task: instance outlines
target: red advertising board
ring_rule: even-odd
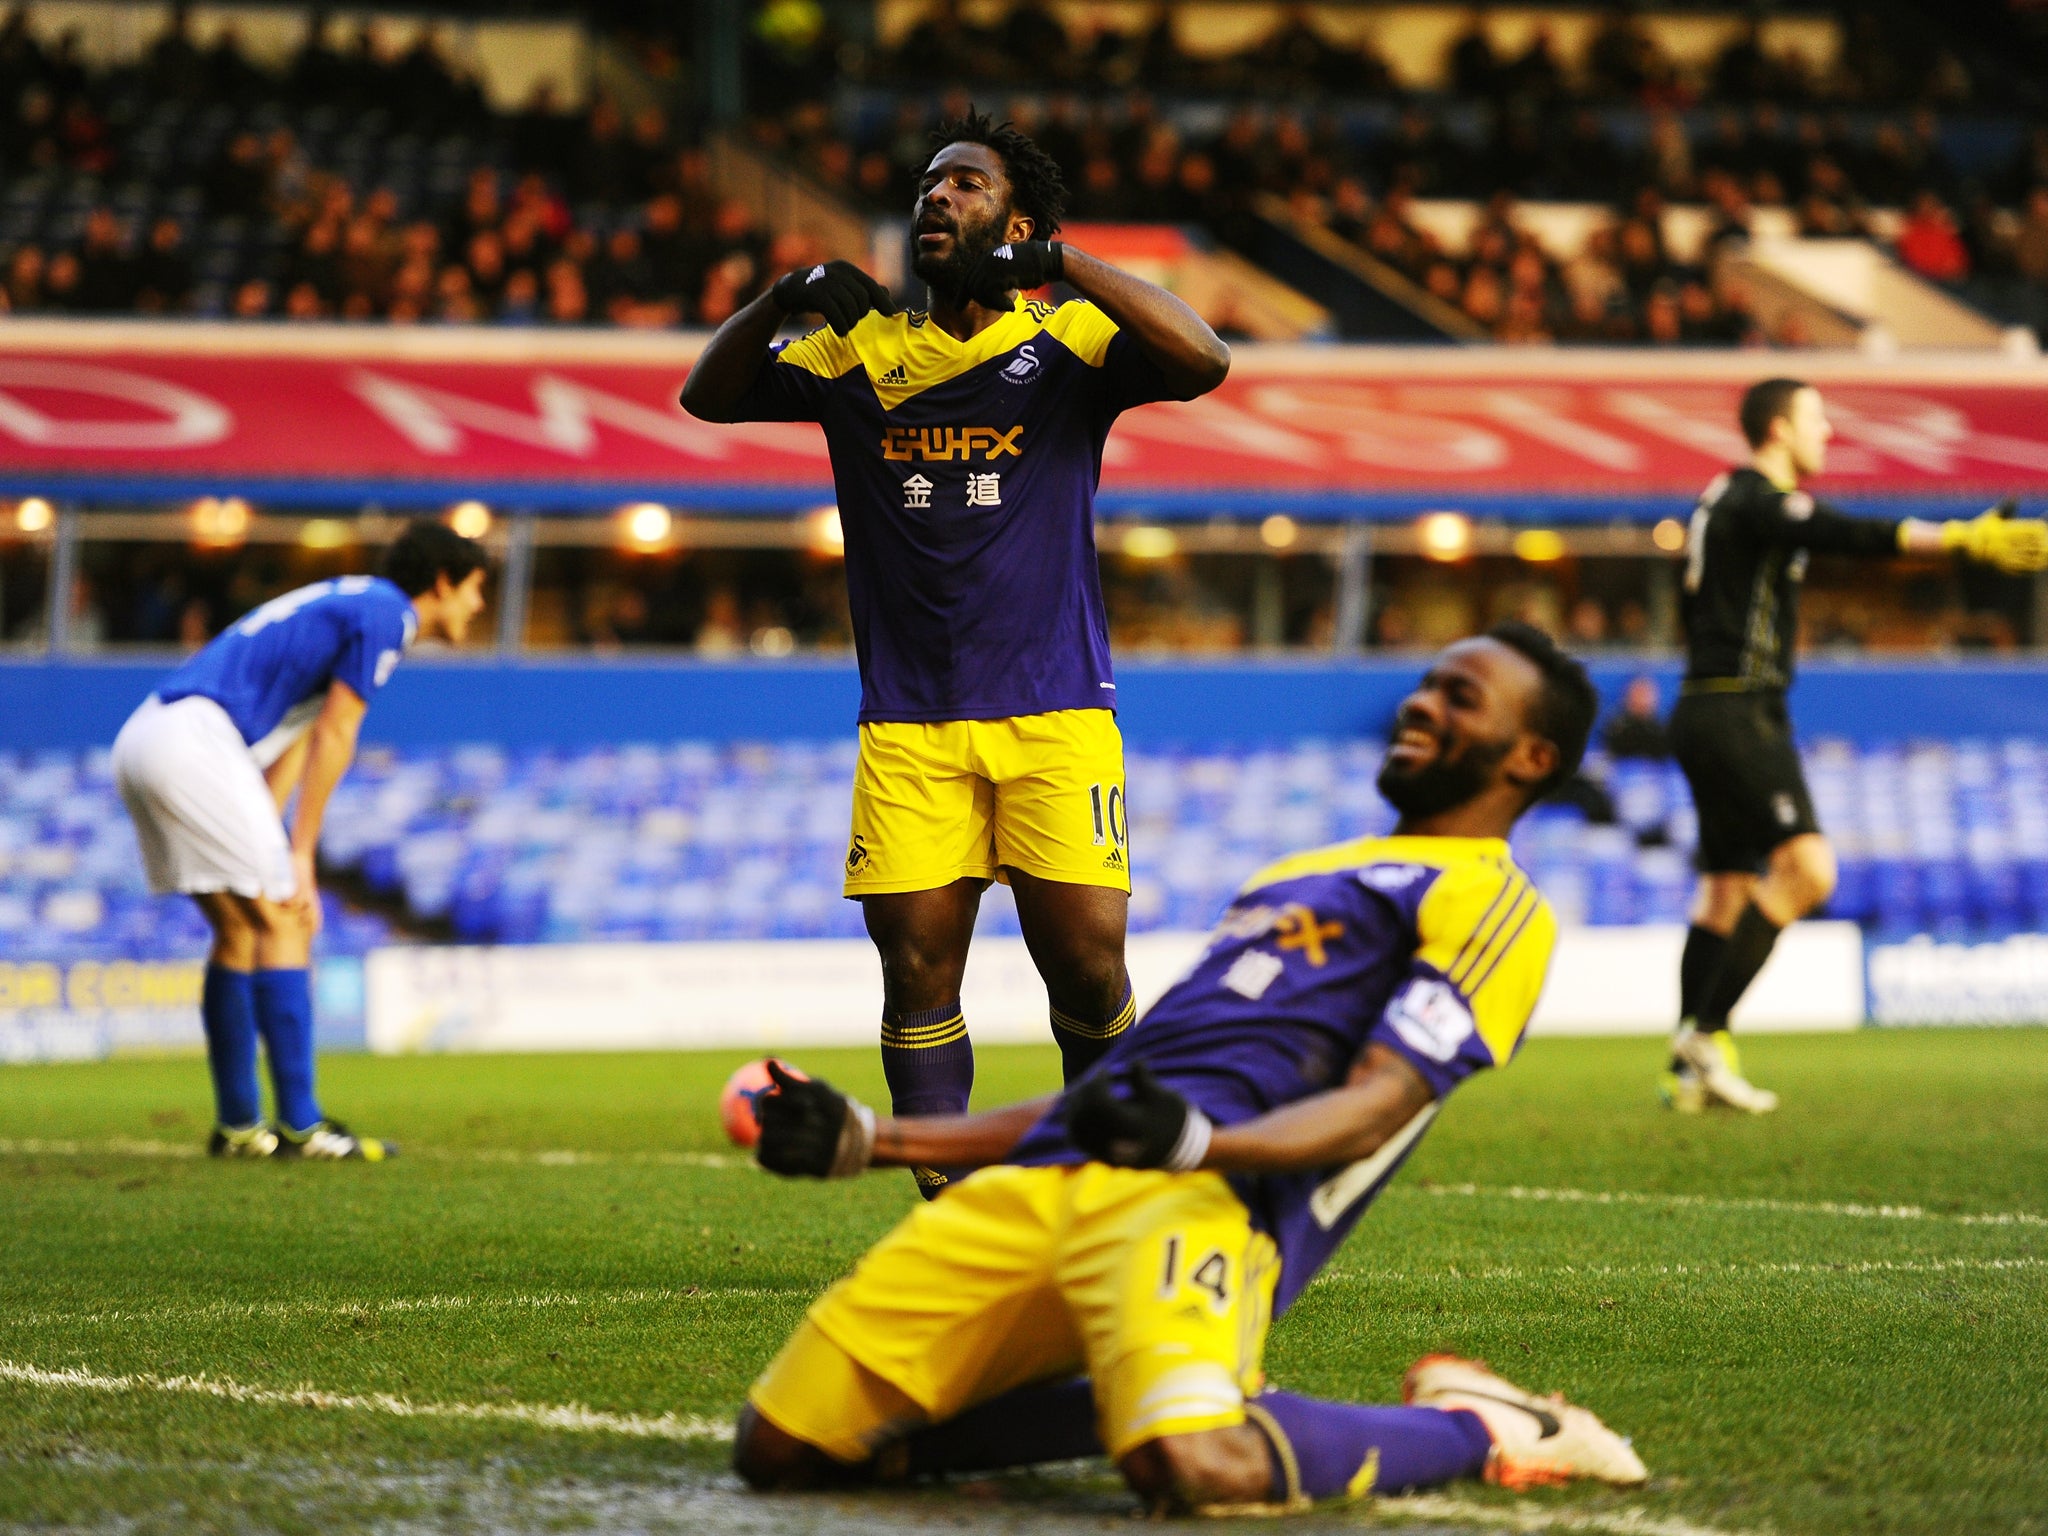
[[[700,510],[789,509],[831,499],[822,435],[809,424],[705,425],[681,413],[674,400],[702,338],[682,335],[252,328],[0,323],[0,491],[143,498],[232,491],[283,505],[370,498],[401,505],[472,494],[536,508],[598,508],[645,496]],[[1732,415],[1742,385],[1766,373],[1796,371],[1823,387],[1838,432],[1823,490],[1845,500],[1957,506],[2003,492],[2048,496],[2048,364],[2000,357],[1868,360],[1849,355],[1584,353],[1560,350],[1244,347],[1220,390],[1195,403],[1148,406],[1121,418],[1105,452],[1102,505],[1178,516],[1282,508],[1311,516],[1393,514],[1444,506],[1571,520],[1681,509],[1715,471],[1744,454]]]

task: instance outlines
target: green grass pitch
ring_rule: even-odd
[[[0,1068],[0,1528],[140,1531],[250,1530],[1126,1530],[1128,1504],[1112,1479],[1084,1469],[904,1494],[762,1500],[738,1492],[711,1437],[806,1304],[913,1200],[901,1172],[836,1186],[781,1184],[726,1154],[713,1103],[734,1054],[327,1060],[324,1097],[355,1124],[406,1141],[406,1157],[383,1167],[219,1164],[197,1157],[208,1101],[198,1060]],[[1653,1106],[1657,1041],[1544,1041],[1457,1095],[1419,1153],[1329,1270],[1273,1332],[1268,1367],[1280,1383],[1322,1394],[1388,1401],[1407,1363],[1433,1347],[1478,1354],[1529,1386],[1566,1391],[1633,1436],[1656,1479],[1643,1491],[1561,1490],[1516,1499],[1481,1485],[1308,1518],[1301,1528],[1577,1529],[1650,1536],[1726,1533],[2048,1533],[2048,1030],[1753,1038],[1747,1064],[1787,1105],[1769,1120],[1670,1117]],[[1057,1074],[1050,1047],[982,1052],[982,1103],[1044,1090]],[[811,1052],[798,1059],[864,1095],[882,1096],[873,1052]]]

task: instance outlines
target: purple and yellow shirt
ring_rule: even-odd
[[[1353,1164],[1288,1175],[1232,1175],[1231,1182],[1259,1228],[1272,1236],[1283,1260],[1275,1309],[1288,1305],[1336,1250],[1427,1129],[1443,1096],[1473,1072],[1506,1063],[1516,1050],[1540,993],[1555,943],[1556,918],[1499,839],[1395,837],[1358,840],[1292,856],[1255,875],[1219,922],[1202,957],[1108,1053],[1096,1071],[1141,1063],[1223,1127],[1341,1085],[1367,1044],[1383,1044],[1413,1064],[1438,1097],[1375,1153]],[[1030,1166],[1085,1161],[1051,1114],[1029,1131],[1009,1160]]]
[[[1094,539],[1093,504],[1106,434],[1120,411],[1169,396],[1162,373],[1102,311],[1084,301],[1052,305],[1020,298],[1012,312],[964,343],[931,324],[925,313],[867,316],[844,338],[824,328],[777,347],[735,409],[737,420],[817,421],[824,427],[845,536],[850,609],[863,689],[861,722],[995,719],[1069,709],[1115,707],[1116,697]]]

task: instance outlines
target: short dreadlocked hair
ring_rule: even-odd
[[[943,122],[931,135],[933,153],[955,143],[973,143],[989,147],[1002,159],[1011,190],[1012,207],[1033,219],[1035,239],[1049,240],[1059,231],[1068,196],[1059,164],[1027,135],[1007,121],[997,125],[991,117],[978,113],[970,103],[963,116]]]
[[[1598,693],[1582,662],[1561,649],[1546,633],[1520,620],[1503,620],[1484,632],[1487,638],[1514,649],[1535,666],[1543,676],[1543,690],[1529,714],[1528,728],[1554,745],[1559,758],[1552,772],[1536,786],[1533,798],[1540,798],[1558,788],[1579,771],[1598,710]]]

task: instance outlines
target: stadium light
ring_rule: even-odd
[[[845,545],[845,537],[842,516],[837,506],[824,506],[808,515],[806,532],[808,545],[813,552],[830,557],[843,555]]]
[[[1178,550],[1178,541],[1171,529],[1155,525],[1138,525],[1125,530],[1122,541],[1123,553],[1132,558],[1143,560],[1159,560],[1171,557]]]
[[[1667,518],[1658,522],[1652,529],[1652,540],[1657,548],[1668,553],[1676,553],[1684,548],[1686,540],[1686,526],[1677,519]]]
[[[29,497],[20,502],[16,509],[15,518],[18,529],[27,534],[39,533],[49,528],[54,521],[54,512],[50,503],[41,497]]]
[[[1284,514],[1276,514],[1266,517],[1260,527],[1260,538],[1267,547],[1276,550],[1285,550],[1292,547],[1299,539],[1299,527],[1295,520]]]
[[[1422,552],[1427,558],[1441,562],[1453,562],[1463,559],[1469,553],[1472,540],[1472,527],[1469,519],[1461,513],[1445,511],[1429,513],[1418,519],[1416,529]]]
[[[487,505],[480,500],[468,499],[457,503],[449,511],[448,522],[453,531],[466,538],[480,539],[489,533],[493,520],[492,513]]]
[[[345,523],[337,519],[317,518],[307,521],[301,528],[299,540],[302,546],[311,549],[324,550],[342,547],[350,542],[349,528]]]
[[[672,515],[666,507],[656,503],[648,502],[631,505],[625,509],[624,518],[627,536],[634,543],[644,548],[659,546],[669,537],[673,524]]]
[[[191,509],[191,518],[195,540],[202,545],[217,547],[230,547],[241,544],[246,537],[251,519],[251,510],[248,503],[240,497],[220,497],[206,496],[194,502]]]
[[[1512,548],[1514,555],[1522,561],[1535,564],[1549,563],[1562,559],[1566,552],[1565,541],[1560,533],[1547,529],[1529,529],[1518,533],[1514,538]]]

